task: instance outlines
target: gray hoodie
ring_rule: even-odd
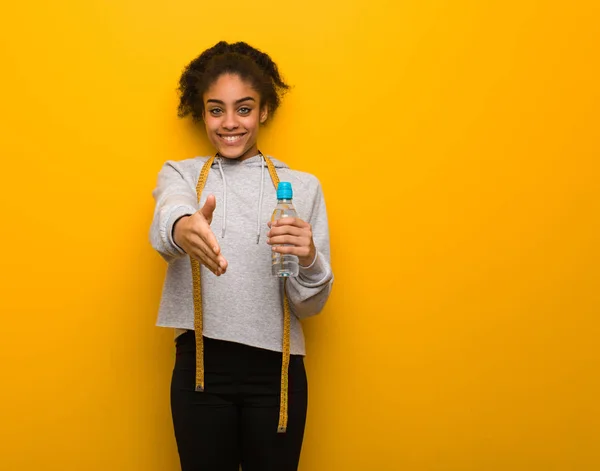
[[[201,265],[204,333],[206,337],[235,342],[275,351],[282,352],[283,319],[282,280],[271,275],[271,248],[266,242],[267,223],[277,203],[276,191],[263,158],[259,154],[242,162],[217,157],[209,173],[199,205],[197,201],[196,187],[200,171],[208,157],[166,162],[159,173],[157,185],[153,193],[156,204],[150,235],[151,244],[168,263],[158,315],[157,326],[190,329],[194,329],[194,315],[190,258],[174,243],[172,234],[174,224],[181,216],[193,214],[202,207],[209,193],[216,196],[216,205],[211,226],[228,264],[227,272],[219,278]],[[334,276],[330,266],[329,232],[325,203],[320,183],[314,175],[289,169],[284,163],[271,158],[281,181],[291,181],[294,194],[293,202],[299,217],[311,224],[314,242],[318,252],[315,262],[308,268],[300,268],[299,276],[288,280],[287,291],[292,313],[290,336],[292,354],[305,354],[305,345],[300,319],[315,315],[321,311],[331,291]]]

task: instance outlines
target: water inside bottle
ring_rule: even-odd
[[[272,256],[272,275],[279,277],[295,277],[298,275],[299,269],[298,257],[290,254],[281,254],[273,251]],[[273,213],[271,220],[274,221],[286,217],[297,217],[297,214],[292,204],[284,203],[279,203]]]

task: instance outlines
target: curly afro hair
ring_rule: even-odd
[[[268,55],[256,49],[244,42],[229,43],[222,41],[206,50],[188,64],[181,76],[178,89],[180,100],[178,108],[178,117],[184,117],[190,114],[195,121],[202,120],[204,110],[203,95],[210,86],[222,75],[228,73],[238,75],[242,80],[246,81],[258,92],[261,99],[261,106],[267,105],[270,115],[274,114],[279,106],[282,96],[290,88],[282,79],[276,65]]]

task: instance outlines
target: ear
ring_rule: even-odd
[[[260,124],[264,124],[266,121],[268,117],[268,108],[269,107],[265,106],[261,108],[260,115]]]

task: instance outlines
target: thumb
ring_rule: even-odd
[[[214,211],[216,207],[216,199],[214,195],[209,195],[200,211],[209,224],[212,222],[212,216]]]

